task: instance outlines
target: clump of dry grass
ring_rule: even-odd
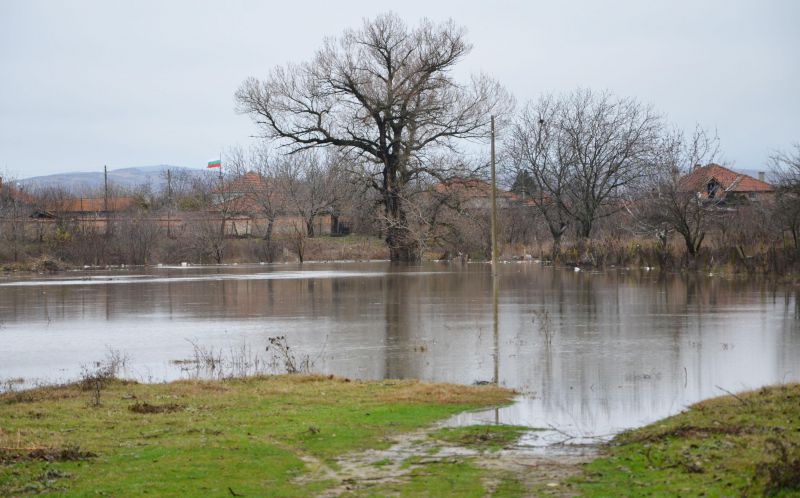
[[[506,402],[513,391],[509,389],[491,385],[479,386],[481,387],[446,384],[433,384],[408,380],[410,381],[387,382],[383,384],[395,387],[387,392],[379,392],[377,396],[380,401],[401,403],[419,403],[432,402],[450,404],[499,403]]]

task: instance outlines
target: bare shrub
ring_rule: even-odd
[[[91,396],[90,401],[90,406],[99,406],[101,394],[103,390],[110,382],[118,378],[118,374],[124,367],[128,360],[127,356],[117,350],[110,349],[108,352],[105,359],[94,363],[88,366],[82,364],[79,382],[80,388],[84,391],[89,391]]]
[[[226,349],[202,346],[195,341],[189,341],[193,349],[193,355],[190,359],[174,361],[172,363],[181,365],[181,370],[193,378],[227,379],[279,373],[311,373],[315,361],[307,354],[297,356],[289,345],[287,339],[283,336],[269,338],[264,352],[270,353],[268,357],[261,354],[246,343]]]
[[[275,336],[268,339],[269,343],[265,350],[272,353],[271,364],[282,364],[286,373],[291,374],[306,373],[310,373],[313,365],[313,362],[308,354],[302,354],[298,357],[294,353],[289,346],[285,336]]]

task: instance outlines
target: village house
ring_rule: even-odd
[[[39,223],[43,223],[51,227],[67,222],[75,224],[83,229],[93,229],[101,231],[107,230],[114,219],[134,209],[137,204],[137,198],[128,196],[88,197],[76,196],[65,196],[60,198],[40,199],[36,204],[31,217]]]
[[[478,179],[464,179],[456,178],[438,184],[434,187],[434,191],[437,195],[446,197],[457,203],[463,209],[483,209],[487,210],[491,208],[491,183]],[[501,209],[506,208],[520,201],[519,197],[515,194],[497,187],[496,194],[497,206]]]
[[[22,189],[3,181],[3,177],[0,177],[0,202],[7,204],[10,203],[15,203],[18,205],[31,206],[36,200],[30,195],[24,192]]]
[[[759,202],[771,198],[775,191],[774,187],[765,181],[765,174],[760,171],[758,179],[736,172],[717,164],[712,163],[705,166],[697,166],[689,173],[680,179],[679,186],[685,192],[695,192],[698,197],[706,201],[712,201],[720,205],[733,205],[751,202]]]

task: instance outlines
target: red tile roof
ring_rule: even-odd
[[[236,212],[249,213],[261,211],[265,202],[269,201],[274,209],[278,209],[286,200],[282,194],[275,187],[271,180],[255,172],[248,172],[233,179],[224,186],[224,190],[218,188],[213,192],[218,195],[225,194],[214,205],[214,209],[224,209],[230,212]]]
[[[697,168],[692,171],[680,179],[680,185],[683,190],[699,192],[706,192],[706,185],[713,180],[720,184],[721,188],[727,192],[741,193],[760,192],[773,192],[775,187],[765,182],[733,171],[717,164],[712,163],[706,166]]]
[[[227,188],[229,191],[236,192],[255,192],[268,189],[268,181],[256,172],[248,172],[231,181]]]
[[[0,177],[0,197],[6,197],[15,200],[24,204],[32,205],[36,199],[30,195],[10,185],[2,184],[2,177]]]

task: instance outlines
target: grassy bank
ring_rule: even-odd
[[[800,496],[800,384],[762,388],[757,391],[711,399],[693,405],[685,412],[643,428],[621,434],[608,446],[605,457],[597,459],[586,465],[583,475],[571,481],[571,489],[583,496]]]
[[[99,387],[74,385],[3,394],[0,398],[0,495],[11,496],[39,493],[75,496],[97,495],[126,496],[149,494],[161,496],[310,496],[338,483],[323,479],[303,479],[315,466],[336,466],[336,457],[348,452],[388,446],[388,436],[424,427],[436,420],[464,410],[507,402],[511,393],[499,388],[437,385],[408,381],[357,382],[317,376],[281,376],[209,382],[188,381],[151,385],[114,381]]]
[[[621,434],[603,450],[603,456],[581,466],[580,461],[554,460],[496,451],[513,443],[525,428],[505,426],[420,430],[436,420],[460,411],[508,402],[511,392],[496,388],[426,384],[413,381],[358,382],[319,376],[278,376],[218,381],[188,381],[151,385],[119,381],[38,389],[0,395],[0,496],[36,494],[78,496],[94,495],[223,496],[534,496],[555,494],[561,496],[800,496],[800,384],[780,386],[700,402],[685,412],[643,428]]]

